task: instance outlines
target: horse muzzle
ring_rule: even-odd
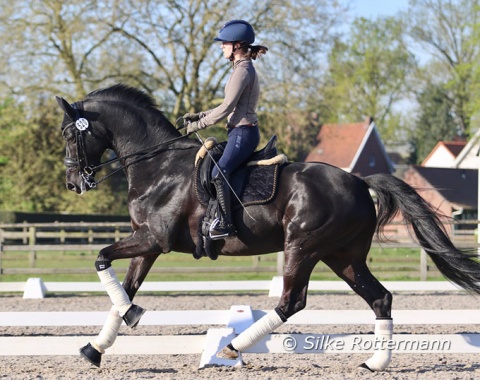
[[[76,192],[77,194],[81,194],[96,187],[97,185],[94,176],[84,172],[82,173],[75,171],[67,170],[66,183],[66,187],[68,190]]]

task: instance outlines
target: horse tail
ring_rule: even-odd
[[[470,292],[480,294],[480,263],[477,255],[472,251],[464,251],[457,249],[449,238],[438,214],[433,207],[420,196],[415,189],[403,181],[391,175],[383,174],[376,174],[363,178],[368,186],[376,193],[378,201],[377,222],[377,235],[380,237],[382,227],[391,221],[399,210],[409,227],[409,231],[413,230],[415,236],[411,235],[431,258],[442,274],[449,280]]]

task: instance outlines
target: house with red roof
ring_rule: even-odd
[[[456,222],[478,220],[478,173],[480,161],[478,156],[480,151],[480,129],[472,137],[469,141],[460,141],[438,142],[420,166],[412,165],[404,174],[403,180],[419,190],[421,196],[444,215],[453,218]],[[445,224],[446,229],[453,235],[461,236],[468,235],[473,236],[473,232],[476,228],[476,224]]]
[[[454,167],[458,168],[467,169],[474,169],[479,170],[480,166],[480,129],[478,129],[475,134],[471,137],[466,145],[458,155],[455,160]]]
[[[421,164],[421,166],[426,167],[438,167],[451,168],[455,167],[455,162],[457,158],[468,143],[465,141],[441,141],[437,143],[437,144],[428,155]]]
[[[305,160],[307,162],[324,162],[342,169],[358,176],[366,176],[377,173],[386,173],[390,174],[394,172],[394,166],[384,147],[373,118],[367,118],[365,121],[357,123],[323,124],[320,128],[317,138],[318,144],[310,151]]]

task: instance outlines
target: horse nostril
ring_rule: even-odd
[[[71,183],[67,183],[66,186],[67,189],[71,191],[76,191],[76,189],[75,185]]]

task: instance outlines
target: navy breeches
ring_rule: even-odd
[[[259,144],[260,136],[258,126],[239,126],[234,128],[230,128],[228,132],[228,140],[223,154],[218,162],[218,166],[225,175],[229,175],[242,164],[247,160],[249,156],[253,153]],[[218,174],[218,167],[215,165],[212,171],[212,177],[216,177]]]

